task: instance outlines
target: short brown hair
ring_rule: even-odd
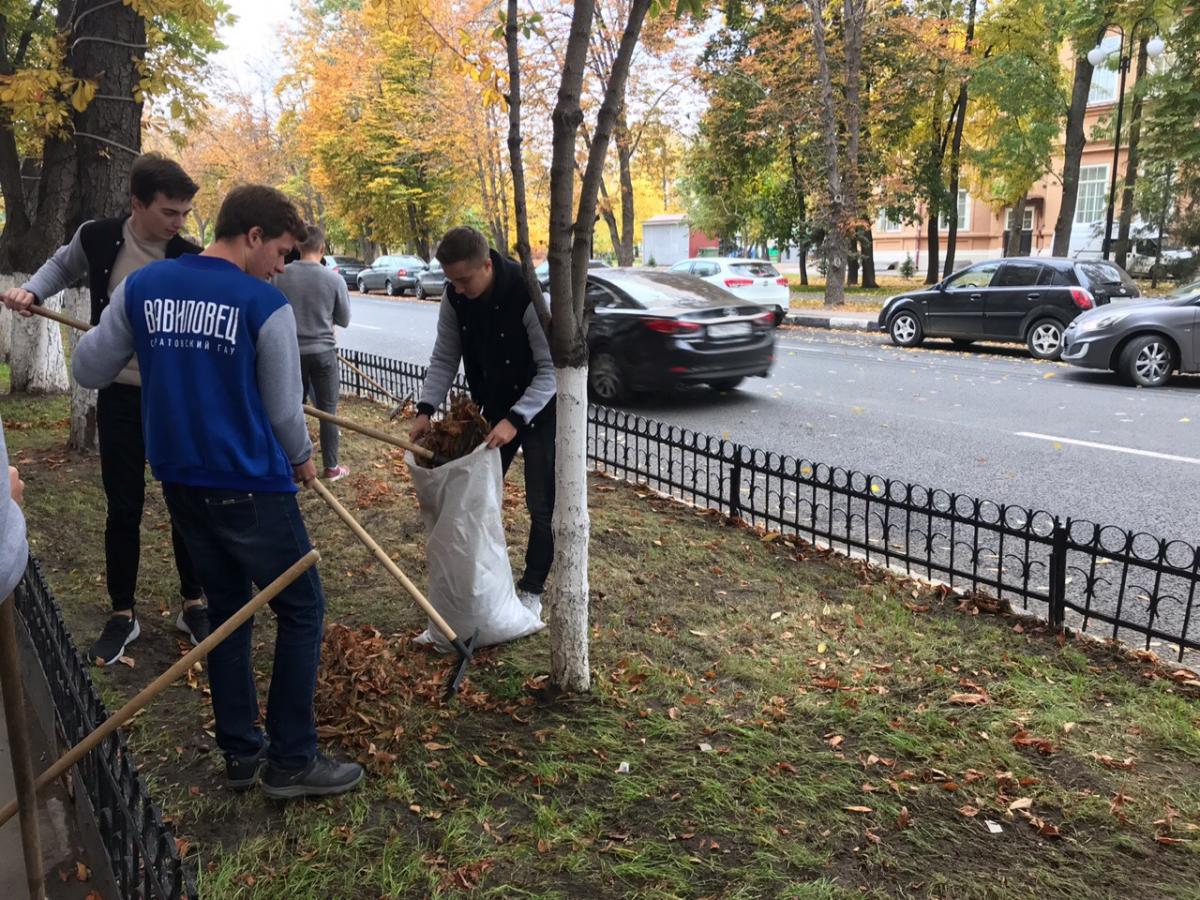
[[[310,254],[323,251],[325,246],[325,236],[323,230],[318,226],[310,224],[307,227],[307,235],[305,239],[299,243],[297,248],[301,254]]]
[[[265,240],[271,240],[289,232],[298,241],[304,241],[307,236],[307,228],[291,200],[280,191],[265,185],[247,184],[233,188],[226,196],[217,215],[214,236],[217,241],[247,234],[253,227],[261,227]]]
[[[466,261],[481,263],[489,258],[489,245],[485,236],[475,228],[468,226],[460,226],[452,229],[445,234],[439,243],[435,255],[439,262],[444,266]]]
[[[159,153],[151,152],[137,156],[132,166],[130,178],[130,193],[146,206],[150,205],[159,192],[169,199],[180,200],[190,200],[198,192],[198,186],[177,162]]]

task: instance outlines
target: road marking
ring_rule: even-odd
[[[776,346],[790,350],[795,350],[803,352],[818,353],[825,353],[829,351],[813,348],[780,343]]]
[[[1200,465],[1200,459],[1131,448],[1108,444],[1028,432],[1018,432],[1014,435],[1035,439],[1129,454],[1176,462]]]
[[[380,331],[385,330],[381,327],[373,326],[355,322],[351,322],[349,327],[354,328],[359,328],[371,330],[376,331]]]

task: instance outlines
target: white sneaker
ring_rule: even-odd
[[[542,616],[542,604],[541,595],[519,589],[517,589],[517,596],[522,605],[540,620]]]

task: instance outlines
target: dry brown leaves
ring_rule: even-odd
[[[416,442],[421,446],[432,451],[441,460],[447,461],[460,458],[471,452],[484,440],[491,429],[488,423],[482,416],[478,407],[466,394],[458,393],[451,397],[448,411],[443,418],[433,423],[431,429]],[[435,463],[427,459],[416,458],[419,465],[431,469]]]

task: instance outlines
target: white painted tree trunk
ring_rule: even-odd
[[[81,387],[70,374],[71,396],[70,429],[68,446],[72,449],[84,452],[98,451],[98,435],[96,423],[96,391]],[[63,311],[70,316],[84,322],[89,322],[91,314],[90,290],[74,288],[63,292]],[[72,328],[66,328],[69,350],[73,354],[84,332]]]
[[[11,379],[10,393],[48,394],[65,393],[69,386],[60,328],[58,324],[39,316],[25,317],[14,315],[10,354]],[[27,276],[15,274],[3,278],[0,289],[22,284],[27,280]],[[46,309],[61,310],[62,294],[43,300]]]
[[[557,426],[554,516],[553,520],[555,577],[549,591],[549,615],[552,682],[565,691],[582,692],[590,689],[589,637],[589,581],[588,572],[590,527],[587,494],[586,440],[587,434],[587,371],[585,367],[557,368]]]

